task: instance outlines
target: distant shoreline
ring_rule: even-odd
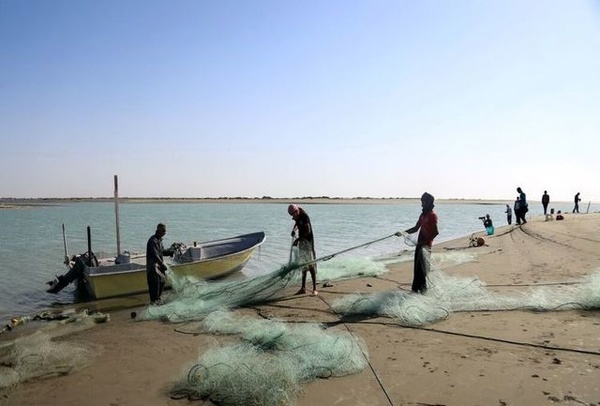
[[[383,204],[390,205],[419,204],[419,198],[372,198],[366,197],[344,198],[314,197],[290,198],[248,198],[244,197],[226,198],[155,198],[119,197],[119,203],[126,204],[169,203],[187,203],[200,204],[204,203],[237,204],[257,203],[262,204],[289,204],[293,203],[306,205],[313,204]],[[14,209],[38,206],[67,204],[68,203],[75,203],[114,202],[114,197],[102,197],[98,198],[0,198],[0,209]],[[485,205],[512,204],[512,201],[494,200],[460,199],[438,199],[436,204],[468,204]]]

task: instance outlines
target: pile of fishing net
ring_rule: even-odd
[[[9,391],[21,383],[35,379],[43,379],[70,374],[89,365],[96,354],[96,350],[87,345],[71,341],[57,340],[61,337],[91,328],[97,323],[107,321],[109,315],[98,313],[89,316],[86,312],[82,312],[60,321],[55,321],[41,329],[39,329],[28,335],[21,336],[9,341],[0,342],[0,392]]]
[[[190,366],[186,368],[183,376],[171,391],[173,396],[185,395],[191,398],[209,398],[213,402],[225,405],[283,405],[294,404],[302,384],[316,379],[347,375],[362,371],[368,363],[367,349],[363,341],[347,332],[331,332],[314,323],[291,325],[273,320],[258,319],[249,317],[235,317],[228,311],[217,311],[212,313],[198,326],[198,330],[218,334],[240,334],[241,342],[207,350]]]
[[[31,335],[0,345],[0,390],[7,390],[31,379],[40,379],[69,374],[88,365],[93,357],[93,352],[84,346],[68,342],[54,342],[49,334],[41,332],[37,332]]]

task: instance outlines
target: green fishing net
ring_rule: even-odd
[[[595,272],[578,283],[555,286],[535,286],[521,292],[505,293],[492,292],[480,279],[451,276],[439,269],[427,274],[428,288],[426,296],[404,291],[379,292],[372,294],[358,294],[348,295],[333,302],[332,307],[337,313],[346,315],[357,314],[364,314],[385,316],[397,319],[402,326],[420,326],[437,322],[443,320],[453,312],[498,311],[520,310],[545,311],[576,309],[600,309],[600,272]]]
[[[319,378],[327,378],[360,372],[367,365],[368,355],[363,340],[346,332],[335,332],[324,330],[319,324],[287,324],[272,320],[258,319],[251,317],[236,317],[228,311],[217,311],[212,313],[199,325],[198,330],[218,334],[241,334],[241,342],[221,347],[208,349],[199,358],[197,362],[187,367],[182,377],[170,392],[201,398],[209,398],[216,403],[230,405],[293,405],[303,383]]]

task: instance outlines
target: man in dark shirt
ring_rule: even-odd
[[[308,265],[304,266],[302,270],[302,284],[301,289],[295,294],[303,294],[306,292],[305,287],[306,283],[307,271],[310,272],[312,281],[312,295],[317,295],[316,282],[316,271],[317,273],[316,263],[313,262],[316,257],[314,246],[314,239],[311,222],[307,213],[301,208],[294,204],[288,206],[288,213],[294,218],[295,223],[291,233],[293,238],[297,229],[299,237],[293,241],[293,246],[298,246],[299,256],[299,260],[300,264],[312,262]]]
[[[550,197],[547,193],[547,191],[544,191],[542,198],[542,203],[544,211],[544,215],[548,214],[547,213],[547,210],[550,198]]]
[[[150,237],[147,243],[146,252],[146,264],[147,280],[151,304],[158,305],[162,304],[161,297],[166,281],[166,276],[165,274],[167,267],[163,259],[163,254],[164,250],[163,246],[162,239],[166,233],[166,226],[160,222],[157,226],[155,234]]]
[[[581,196],[580,195],[579,191],[574,197],[574,208],[572,212],[573,213],[579,213],[579,203],[581,200],[579,196]]]

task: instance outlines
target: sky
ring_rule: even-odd
[[[600,200],[600,1],[528,0],[370,0],[100,0],[0,0],[0,198],[108,197],[113,195],[113,175],[119,175],[119,195],[125,197],[419,197],[425,190],[439,199],[515,199],[519,185],[533,201],[547,189],[553,201],[571,201],[579,191],[583,202]]]

